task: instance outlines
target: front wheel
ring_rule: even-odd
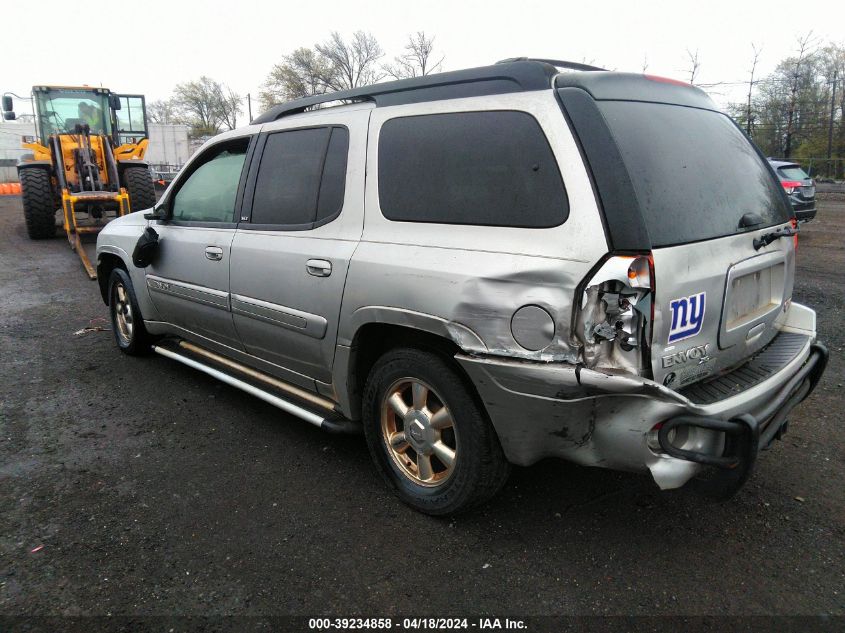
[[[451,365],[435,354],[414,349],[398,349],[385,354],[374,366],[367,380],[364,397],[364,429],[370,453],[383,477],[403,502],[418,510],[431,515],[454,514],[487,501],[499,491],[507,479],[509,468],[494,430],[463,379]]]
[[[40,166],[21,168],[19,174],[21,184],[23,208],[28,235],[32,239],[46,239],[54,237],[56,233],[56,222],[55,215],[57,208],[61,206],[61,202],[56,203],[56,193],[52,184],[50,171]]]
[[[126,189],[129,196],[130,210],[133,212],[139,211],[153,207],[156,202],[155,189],[148,168],[143,166],[128,166],[123,168],[123,185]]]
[[[132,283],[128,274],[124,269],[116,268],[112,271],[109,280],[109,308],[113,332],[117,345],[122,352],[134,356],[147,354],[151,349],[151,339],[145,328]]]

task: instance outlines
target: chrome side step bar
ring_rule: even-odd
[[[327,418],[292,402],[201,362],[160,345],[155,345],[151,348],[156,353],[198,370],[223,382],[258,398],[280,409],[329,432],[345,434],[356,434],[361,432],[361,427],[354,422],[344,419]],[[241,364],[227,359],[226,365],[236,370],[240,370]],[[243,365],[243,373],[250,376],[260,373]],[[192,350],[207,351],[189,344]],[[280,382],[268,376],[268,382]],[[217,355],[209,352],[208,355],[213,358]]]

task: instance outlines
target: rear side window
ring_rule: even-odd
[[[756,229],[787,221],[791,215],[778,183],[773,179],[767,165],[751,143],[728,117],[715,111],[656,103],[612,101],[599,101],[598,105],[618,146],[635,191],[652,245],[656,247],[675,245],[725,236],[741,232],[739,221],[745,213],[756,213],[764,220]]]
[[[528,113],[511,111],[436,114],[391,119],[382,126],[379,143],[378,184],[381,209],[386,218],[397,221],[535,228],[547,228],[562,224],[568,218],[568,200],[557,164],[548,142],[537,121]]]
[[[310,228],[316,223],[330,219],[339,213],[343,203],[348,147],[348,131],[343,127],[324,127],[273,133],[267,137],[257,176],[250,223],[261,225],[279,225],[302,228]]]

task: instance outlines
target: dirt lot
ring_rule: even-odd
[[[488,507],[453,520],[431,519],[403,507],[386,490],[370,466],[363,439],[330,436],[230,387],[161,357],[131,359],[116,351],[108,328],[106,308],[63,237],[41,243],[27,240],[18,197],[0,199],[0,614],[80,615],[229,614],[365,615],[538,614],[845,614],[845,369],[842,351],[845,346],[845,199],[821,203],[818,219],[801,231],[795,299],[818,310],[820,338],[832,349],[831,365],[814,396],[795,411],[785,440],[763,455],[755,476],[732,501],[718,504],[685,490],[660,493],[648,477],[581,468],[552,460],[515,472],[504,492]]]

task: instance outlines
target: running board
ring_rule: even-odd
[[[328,432],[343,434],[358,434],[362,431],[359,424],[342,418],[325,416],[303,407],[293,402],[178,352],[155,344],[152,348],[156,353],[191,367],[258,398],[276,407]],[[284,385],[291,391],[301,391],[296,388],[233,361],[220,357],[228,367],[254,378],[265,381],[280,388]],[[195,353],[201,350],[204,355],[216,360],[217,355],[190,344],[181,344]],[[333,408],[333,404],[314,395],[312,402],[319,404],[316,400],[322,400]]]

